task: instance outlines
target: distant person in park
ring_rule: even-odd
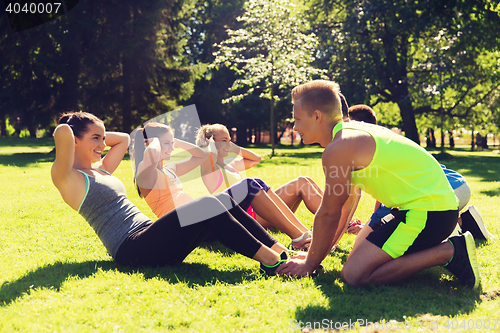
[[[457,232],[465,233],[468,230],[476,240],[485,240],[489,239],[491,235],[485,226],[477,207],[471,205],[459,216],[458,221]],[[466,206],[470,199],[471,193],[470,188],[463,176],[456,171],[448,169],[443,165],[441,165],[447,179],[455,193],[459,202],[459,212]],[[366,227],[358,221],[351,221],[347,230],[350,233],[355,234],[362,233],[358,236],[357,245],[360,239],[365,238],[373,230],[373,226],[381,219],[391,213],[391,208],[385,206],[377,201],[375,204],[375,209]],[[377,124],[377,119],[375,111],[370,107],[366,105],[356,105],[349,108],[349,120],[360,121],[373,124]]]
[[[160,123],[147,123],[144,127],[136,131],[135,136],[133,154],[136,166],[135,179],[139,195],[144,198],[155,214],[160,217],[185,204],[190,202],[194,199],[183,191],[182,183],[179,177],[189,172],[207,160],[210,154],[193,144],[174,138],[173,130],[167,125]],[[309,247],[310,239],[310,232],[284,204],[274,202],[268,194],[269,186],[260,180],[247,178],[231,186],[223,193],[215,194],[216,198],[229,196],[233,198],[243,210],[248,211],[250,205],[273,226],[290,236],[294,250],[304,250]],[[190,153],[192,156],[184,160],[178,161],[169,161],[175,146]]]
[[[95,231],[114,260],[120,264],[135,266],[161,266],[182,262],[186,256],[198,246],[209,232],[213,232],[223,244],[235,251],[261,263],[261,269],[267,274],[273,274],[277,265],[287,257],[286,248],[272,237],[227,195],[222,194],[218,197],[208,196],[187,203],[154,221],[145,216],[127,197],[125,188],[119,179],[111,175],[119,165],[129,145],[129,135],[124,133],[106,132],[103,122],[92,114],[81,112],[63,113],[54,132],[56,151],[56,157],[51,170],[52,181],[67,204],[82,215]],[[180,217],[200,212],[207,216],[205,220],[190,224]],[[101,156],[106,146],[111,147],[103,159]]]
[[[14,123],[15,135],[15,136],[20,137],[20,136],[22,129],[21,121],[20,117],[16,117],[16,119]]]
[[[300,248],[300,243],[310,238],[312,233],[296,219],[294,214],[301,202],[314,214],[320,206],[322,191],[310,176],[301,176],[294,179],[274,190],[260,178],[244,178],[240,173],[258,164],[262,160],[259,155],[248,149],[240,147],[231,141],[229,132],[225,125],[217,124],[205,124],[198,130],[196,143],[202,147],[209,147],[212,139],[214,143],[211,152],[211,158],[205,160],[201,165],[201,171],[203,182],[210,193],[224,192],[229,193],[233,191],[242,192],[251,192],[255,188],[262,188],[283,213],[303,232],[300,238],[294,239],[293,248]],[[264,228],[270,228],[274,226],[265,216],[253,210],[253,202],[248,211]],[[228,158],[229,153],[234,153],[238,158]]]
[[[292,92],[293,113],[295,122],[294,129],[299,132],[306,144],[318,143],[325,148],[322,159],[326,180],[322,203],[314,219],[313,240],[308,253],[300,258],[294,258],[280,265],[277,270],[278,274],[300,277],[311,273],[321,262],[341,235],[337,231],[345,226],[347,215],[352,209],[357,186],[388,207],[398,207],[392,214],[383,219],[374,229],[349,255],[341,272],[341,278],[350,285],[361,286],[368,284],[387,284],[399,281],[424,269],[440,265],[448,269],[467,287],[476,288],[479,284],[479,277],[474,239],[469,231],[459,236],[449,237],[457,224],[458,212],[458,201],[438,162],[426,151],[414,142],[383,127],[356,121],[343,122],[338,84],[330,81],[315,80],[294,88]]]

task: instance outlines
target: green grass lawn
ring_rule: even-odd
[[[299,280],[259,277],[257,263],[231,251],[216,243],[199,247],[179,266],[134,270],[115,264],[89,225],[65,204],[50,181],[50,167],[54,157],[52,140],[15,140],[2,138],[0,142],[0,305],[0,332],[43,332],[163,332],[170,330],[185,332],[227,332],[231,331],[280,332],[296,332],[308,325],[318,328],[334,328],[360,320],[373,323],[372,328],[407,328],[427,330],[433,328],[462,331],[479,327],[500,330],[500,263],[498,257],[500,241],[476,242],[483,289],[476,291],[464,289],[459,282],[444,269],[432,268],[392,286],[371,286],[357,289],[342,283],[339,272],[353,244],[354,236],[347,235],[341,240],[339,249],[323,262],[325,272],[315,279],[307,278]],[[440,162],[466,176],[472,191],[471,203],[477,206],[491,232],[500,235],[500,155],[487,151],[477,152],[451,151],[452,157]],[[269,149],[254,149],[264,157],[260,165],[246,172],[248,176],[260,177],[274,187],[301,175],[309,175],[322,185],[324,181],[321,169],[321,147],[311,147],[300,149],[278,149],[278,156],[268,159]],[[134,188],[130,159],[125,159],[115,174],[126,186],[131,200],[149,216],[153,215],[143,200],[139,198]],[[185,179],[185,189],[195,197],[206,193],[194,172]],[[373,209],[374,200],[365,194],[354,217],[366,221]],[[313,217],[302,204],[297,215],[308,227],[312,227]],[[290,244],[289,238],[280,233],[272,233],[286,245]]]

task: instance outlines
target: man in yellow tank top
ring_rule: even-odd
[[[310,274],[321,262],[342,235],[356,198],[357,186],[388,207],[398,207],[388,215],[381,219],[372,233],[355,245],[342,269],[341,276],[346,283],[355,286],[370,284],[386,284],[399,281],[421,270],[435,266],[444,266],[468,287],[477,288],[480,283],[473,236],[467,231],[464,235],[447,238],[456,226],[458,214],[458,201],[438,162],[426,151],[414,142],[383,127],[359,122],[343,122],[338,85],[332,81],[316,80],[297,87],[292,91],[292,98],[295,127],[306,144],[318,143],[325,148],[322,159],[325,176],[325,192],[321,206],[315,216],[313,230],[313,241],[307,256],[295,258],[282,265],[278,270],[281,275],[302,276]]]

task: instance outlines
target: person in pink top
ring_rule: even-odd
[[[140,196],[144,198],[154,213],[159,217],[193,200],[182,188],[182,183],[179,177],[189,172],[204,162],[209,156],[207,151],[187,142],[175,139],[171,128],[165,124],[157,123],[147,123],[143,128],[138,130],[135,134],[134,150],[133,154],[136,166],[135,181]],[[255,183],[255,189],[242,193],[234,189],[228,193],[244,211],[248,209],[251,203],[256,212],[263,216],[278,229],[284,232],[292,238],[293,247],[298,250],[307,249],[311,240],[308,231],[292,213],[288,214],[284,213],[280,207],[273,202],[264,190]],[[192,156],[184,160],[172,162],[169,161],[175,146],[189,152]]]
[[[222,124],[206,124],[199,129],[197,135],[197,145],[203,147],[209,147],[209,143],[212,139],[215,144],[212,154],[212,158],[204,161],[201,165],[202,179],[210,193],[227,191],[230,186],[246,187],[248,191],[252,191],[252,187],[258,186],[262,188],[273,201],[291,221],[295,221],[294,214],[302,201],[313,215],[320,206],[323,190],[308,176],[301,176],[273,190],[260,178],[249,178],[245,181],[240,173],[260,163],[261,157],[253,151],[238,146],[231,141],[228,129]],[[268,228],[274,226],[261,215],[255,213],[253,216],[263,227]],[[301,224],[296,225],[305,233],[303,238],[311,236],[309,231]],[[229,152],[240,156],[240,158],[232,159],[228,158]]]

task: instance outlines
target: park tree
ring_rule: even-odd
[[[90,16],[83,18],[85,25],[93,21],[99,24],[89,30],[87,36],[90,40],[82,59],[85,69],[80,75],[80,80],[87,95],[84,102],[86,109],[101,110],[103,118],[114,128],[119,128],[123,131],[130,131],[132,127],[158,114],[177,108],[181,100],[188,98],[193,90],[194,81],[203,70],[200,66],[189,66],[183,54],[182,43],[183,45],[181,17],[182,1],[151,1],[139,3],[135,1],[120,2],[119,6],[106,3],[87,4],[81,12]]]
[[[245,3],[245,13],[236,19],[242,24],[238,30],[227,29],[229,38],[219,43],[215,55],[214,66],[221,66],[228,67],[239,75],[230,88],[233,94],[223,102],[236,102],[255,92],[260,92],[260,97],[270,101],[270,127],[272,150],[273,156],[275,148],[275,130],[274,109],[280,90],[286,90],[311,79],[322,75],[324,71],[313,66],[318,42],[316,36],[309,31],[309,26],[299,13],[299,8],[290,1],[266,0],[250,0]]]
[[[487,119],[486,114],[491,115],[491,109],[499,108],[496,102],[497,91],[500,85],[498,67],[500,63],[500,56],[498,48],[500,35],[495,27],[500,23],[498,14],[489,10],[487,4],[476,2],[474,7],[458,6],[451,9],[447,15],[455,18],[455,24],[443,25],[440,30],[429,30],[420,41],[414,55],[412,94],[415,105],[415,113],[430,117],[437,117],[435,124],[440,124],[441,136],[441,149],[444,153],[444,133],[461,127],[470,128],[477,127],[476,123]],[[476,39],[477,35],[483,36]]]
[[[411,43],[415,40],[425,24],[429,9],[427,1],[420,2],[392,1],[358,1],[344,1],[342,8],[337,8],[330,2],[331,7],[326,8],[339,19],[329,24],[337,29],[328,28],[329,35],[323,34],[324,38],[328,38],[328,51],[332,60],[331,69],[351,104],[367,103],[372,95],[378,96],[375,103],[386,102],[392,102],[398,105],[403,123],[403,128],[406,136],[419,143],[419,136],[416,126],[412,101],[410,94],[409,69],[411,65]],[[358,99],[353,103],[350,97],[354,95]],[[359,93],[348,93],[351,89]]]
[[[186,2],[183,11],[185,13],[183,21],[185,28],[184,37],[186,41],[184,52],[191,65],[198,64],[207,65],[214,62],[214,45],[228,38],[227,29],[234,29],[237,23],[236,18],[243,13],[244,0],[192,0]],[[236,80],[236,74],[228,68],[222,68],[218,70],[211,68],[206,71],[201,79],[196,81],[193,94],[185,103],[190,104],[195,104],[202,124],[209,123],[223,123],[229,128],[238,127],[238,133],[245,133],[244,125],[253,123],[248,119],[239,119],[232,116],[236,113],[241,114],[242,109],[245,109],[246,105],[239,105],[223,104],[222,100],[229,97],[228,87]],[[242,145],[246,144],[244,135],[237,135],[238,143]]]
[[[500,54],[496,51],[489,51],[485,48],[473,48],[462,45],[462,30],[451,33],[442,29],[436,35],[421,40],[420,46],[414,55],[416,65],[412,68],[413,78],[412,93],[415,103],[415,113],[434,120],[429,123],[440,128],[441,134],[441,149],[444,154],[444,133],[462,126],[469,128],[474,119],[482,118],[477,113],[485,114],[482,106],[487,105],[494,107],[493,103],[498,87],[500,86],[498,68],[500,64]]]
[[[493,15],[486,0],[475,0],[471,1],[459,0],[433,1],[429,0],[409,2],[403,0],[389,1],[335,1],[317,2],[319,6],[311,6],[313,13],[317,13],[319,7],[328,14],[327,19],[316,23],[322,39],[323,53],[333,75],[339,82],[344,93],[350,102],[359,103],[396,103],[400,110],[405,135],[416,142],[420,142],[414,114],[435,108],[423,104],[424,100],[416,100],[419,89],[427,82],[421,81],[422,61],[427,65],[429,61],[420,57],[422,53],[421,47],[438,35],[440,31],[445,33],[442,40],[452,40],[457,36],[461,36],[448,51],[439,55],[450,58],[458,48],[463,48],[463,58],[469,61],[489,47],[493,46],[497,40],[498,14]],[[431,85],[439,86],[439,78],[444,79],[446,75],[437,75],[435,69]],[[433,67],[438,67],[442,60],[434,59]],[[456,67],[463,65],[472,66],[457,61]]]
[[[18,128],[27,127],[31,136],[36,136],[36,127],[44,127],[50,124],[51,109],[54,103],[51,90],[54,86],[54,72],[58,70],[58,64],[47,56],[57,51],[49,35],[38,35],[21,32],[13,34],[6,16],[0,16],[0,56],[2,60],[0,64],[1,68],[0,79],[0,115],[2,119],[2,135],[6,135],[6,121]],[[40,30],[46,27],[34,28]]]
[[[34,28],[13,34],[9,29],[2,29],[0,46],[3,59],[0,80],[0,115],[5,119],[21,113],[24,126],[28,127],[32,136],[36,127],[48,128],[60,112],[70,109],[83,109],[94,113],[103,119],[109,128],[127,131],[144,119],[177,108],[181,102],[192,94],[195,79],[203,72],[203,66],[189,65],[183,54],[182,0],[168,1],[151,1],[140,3],[135,1],[105,2],[92,0],[79,3],[75,8],[59,18]],[[1,27],[8,25],[3,16],[0,20]]]

